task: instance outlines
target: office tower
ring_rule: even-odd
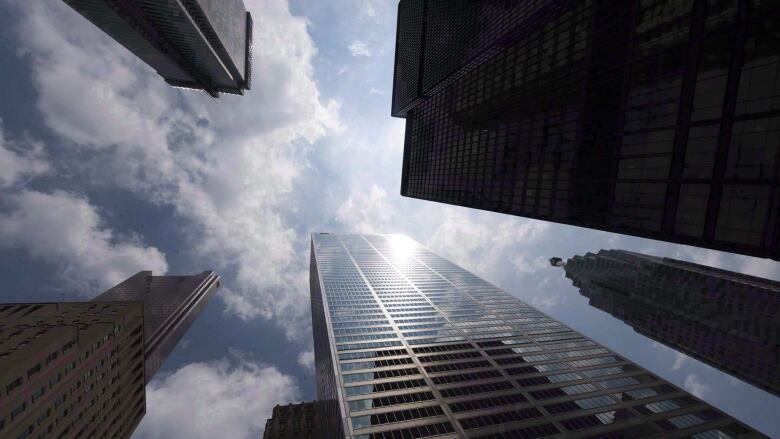
[[[318,401],[312,401],[295,404],[281,405],[277,405],[273,408],[272,417],[267,420],[263,436],[263,439],[316,439],[321,437],[320,432],[320,418],[318,408]]]
[[[751,429],[615,353],[608,350],[481,279],[400,235],[312,235],[310,275],[317,395],[322,404],[323,430],[327,438],[387,439],[392,438],[509,438],[562,437],[637,438],[641,437],[688,438],[764,437]]]
[[[153,276],[151,271],[142,271],[98,296],[92,301],[103,302],[138,301],[143,303],[144,313],[144,343],[145,383],[150,382],[154,375],[174,349],[179,341],[215,293],[219,285],[219,276],[212,271],[205,271],[197,275],[181,276]]]
[[[565,262],[555,258],[558,265],[563,267],[567,276],[593,306],[622,320],[637,332],[706,363],[764,390],[780,396],[780,283],[765,279],[669,258],[656,257],[620,250],[601,250],[597,254],[589,253],[584,256],[576,256]]]
[[[151,67],[171,85],[185,88],[202,89],[215,98],[220,92],[240,94],[251,87],[252,21],[250,13],[246,11],[242,0],[63,0],[70,6]]]
[[[143,307],[138,302],[0,304],[0,438],[97,438],[102,437],[129,438],[145,413],[145,400],[143,366]]]
[[[532,1],[403,0],[399,3],[392,115],[407,118],[401,190],[404,196],[768,258],[779,259],[778,184],[780,121],[780,32],[780,15],[774,2],[755,0],[631,0],[617,1],[544,0]]]

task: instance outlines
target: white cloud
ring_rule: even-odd
[[[0,216],[0,246],[8,248],[21,248],[35,258],[52,264],[58,268],[60,280],[70,288],[77,289],[80,294],[88,296],[114,285],[141,270],[151,270],[157,274],[163,274],[168,270],[164,254],[154,247],[147,247],[137,237],[129,236],[121,237],[114,234],[112,230],[105,227],[96,208],[85,199],[76,195],[61,191],[48,193],[24,190],[8,197],[9,211]]]
[[[685,379],[683,387],[696,397],[700,398],[704,398],[711,390],[710,386],[700,381],[700,378],[695,374],[689,374]]]
[[[42,143],[32,141],[20,142],[6,138],[3,131],[2,120],[0,120],[0,188],[7,188],[29,178],[48,172],[51,168],[45,159]]]
[[[312,349],[301,352],[298,356],[298,364],[302,366],[305,369],[310,372],[314,372],[314,364],[315,358],[313,349]]]
[[[270,415],[275,404],[296,401],[299,391],[295,381],[275,368],[236,358],[209,363],[191,363],[162,378],[153,380],[147,387],[147,413],[134,437],[142,439],[209,439],[218,437],[239,439],[261,437],[266,420]],[[233,360],[238,364],[231,365]]]
[[[340,222],[350,225],[350,230],[356,233],[391,233],[394,223],[395,215],[394,208],[387,202],[387,192],[375,183],[367,187],[354,186],[349,196],[336,211],[336,217]]]
[[[380,95],[385,95],[388,94],[384,91],[375,87],[371,87],[369,90],[369,94]]]
[[[315,82],[311,61],[317,51],[307,31],[307,19],[291,15],[287,1],[255,0],[245,2],[255,18],[254,47],[255,62],[253,88],[243,97],[225,96],[215,103],[202,93],[174,90],[139,60],[61,2],[31,2],[11,0],[20,12],[17,29],[22,48],[32,61],[32,78],[38,93],[38,107],[48,126],[65,140],[63,147],[89,152],[86,161],[68,164],[85,180],[99,185],[118,185],[154,203],[173,207],[190,239],[191,251],[196,258],[219,270],[238,273],[220,292],[230,311],[245,319],[258,317],[274,319],[293,337],[310,325],[303,317],[308,307],[306,274],[307,258],[295,248],[306,239],[290,227],[287,218],[299,208],[292,192],[296,179],[309,168],[308,158],[313,143],[328,133],[342,130],[338,115],[340,103],[322,98]]]
[[[372,54],[366,43],[362,41],[358,40],[354,40],[348,47],[349,50],[352,56],[357,57],[362,56],[366,57],[370,57]]]

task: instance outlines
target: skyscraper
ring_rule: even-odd
[[[0,438],[97,438],[102,437],[129,438],[145,413],[145,399],[143,365],[143,308],[139,302],[0,304]]]
[[[404,196],[768,258],[779,259],[778,182],[780,123],[780,18],[775,3],[758,0],[703,0],[605,1],[551,0],[525,1],[403,0],[399,3],[392,115],[407,118],[401,188]]]
[[[70,6],[155,70],[172,86],[201,89],[216,98],[220,92],[240,94],[251,87],[252,21],[250,13],[246,11],[242,0],[63,0]]]
[[[396,235],[312,235],[310,276],[317,393],[323,407],[324,432],[328,438],[384,439],[402,437],[483,438],[588,437],[611,438],[663,437],[726,438],[763,436],[694,397],[525,304],[483,280],[404,237]]]
[[[557,258],[557,265],[563,266],[567,276],[593,306],[621,319],[636,331],[780,397],[780,283],[756,277],[673,259],[656,257],[620,250],[601,250],[597,254],[589,253],[584,256],[576,256],[564,262]]]
[[[144,347],[145,383],[149,382],[214,294],[219,286],[219,276],[211,270],[196,275],[182,276],[153,276],[151,271],[142,271],[96,297],[92,301],[105,302],[134,301],[143,302],[144,314]]]

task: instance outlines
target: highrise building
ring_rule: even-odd
[[[0,304],[0,437],[21,439],[55,437],[59,438],[96,437],[129,438],[145,413],[145,387],[219,286],[219,276],[210,271],[190,276],[152,276],[151,272],[142,271],[88,302],[20,304]]]
[[[780,17],[775,3],[761,0],[630,0],[618,1],[544,0],[532,1],[403,0],[399,2],[392,115],[407,118],[401,189],[404,196],[768,258],[779,259],[778,186],[780,119]]]
[[[246,11],[242,0],[63,0],[70,6],[151,67],[171,85],[179,87],[201,89],[216,98],[220,92],[240,94],[251,87],[252,21],[250,13]]]
[[[293,404],[281,405],[277,405],[273,408],[272,417],[267,420],[263,435],[263,439],[317,439],[321,438],[321,421],[318,408],[320,403],[316,401]]]
[[[630,325],[635,331],[719,369],[755,386],[780,396],[780,283],[756,277],[669,258],[656,257],[620,250],[601,250],[597,254],[589,253],[584,256],[575,256],[564,262],[558,258],[552,263],[563,267],[567,276],[593,306],[608,313]]]
[[[529,306],[501,290],[401,235],[312,235],[310,274],[317,394],[322,406],[323,431],[326,438],[386,439],[395,438],[534,438],[547,436],[581,438],[743,438],[764,436],[725,414]]]
[[[173,350],[194,321],[214,295],[219,285],[219,276],[212,271],[205,271],[197,275],[179,276],[153,276],[151,271],[142,271],[96,297],[93,301],[106,301],[110,302],[129,301],[142,302],[144,310],[144,346],[145,382],[148,383]]]
[[[143,308],[139,302],[0,304],[0,438],[129,438],[145,413],[145,400],[143,364]]]

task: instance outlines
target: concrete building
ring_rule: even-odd
[[[772,2],[753,0],[736,1],[675,0],[602,2],[571,0],[509,1],[403,0],[399,1],[392,115],[406,118],[401,194],[409,197],[773,259],[780,258],[779,187],[780,152],[780,23],[777,8]]]
[[[138,302],[0,304],[0,437],[17,439],[28,438],[65,438],[88,437],[129,438],[145,413],[143,350],[143,306]]]
[[[204,90],[215,98],[220,92],[240,94],[251,87],[252,39],[253,21],[242,0],[63,0],[70,6],[155,70],[172,86]]]
[[[625,322],[637,332],[697,359],[733,376],[780,397],[780,283],[766,279],[679,260],[650,256],[622,250],[601,250],[597,254],[589,253],[583,256],[575,256],[564,262],[557,258],[558,265],[563,267],[567,276],[593,306]]]
[[[319,401],[312,401],[295,404],[277,405],[273,408],[272,417],[267,420],[263,436],[263,439],[317,439],[321,438],[321,421],[318,408]]]
[[[535,438],[539,437],[604,438],[751,438],[764,436],[614,352],[603,347],[409,239],[398,235],[338,235],[323,233],[312,235],[310,277],[317,397],[322,404],[322,430],[326,438],[386,439],[395,438]]]

